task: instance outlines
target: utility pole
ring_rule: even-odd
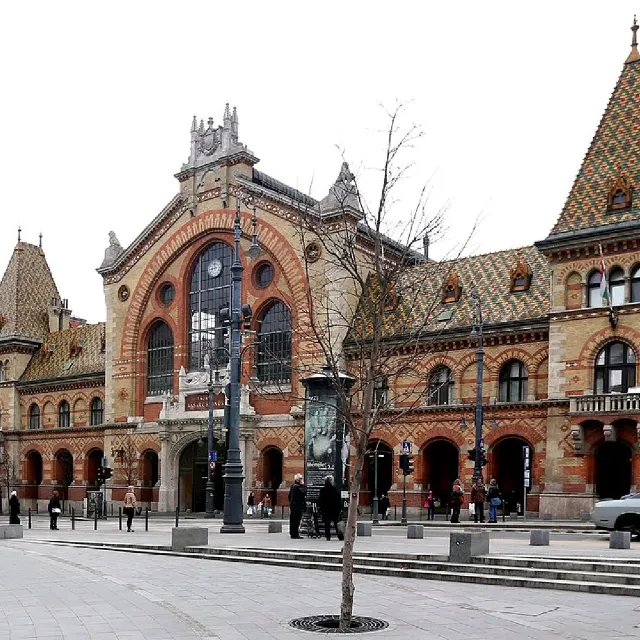
[[[474,324],[472,329],[471,336],[477,338],[476,356],[477,364],[476,393],[475,420],[475,451],[474,462],[473,483],[475,484],[478,479],[482,480],[482,464],[484,457],[483,424],[483,365],[484,359],[483,336],[483,321],[480,297],[476,289],[473,294],[475,306],[475,315]]]

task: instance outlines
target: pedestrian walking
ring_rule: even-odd
[[[272,503],[271,498],[269,494],[266,494],[263,500],[263,516],[268,518],[271,514],[272,510]]]
[[[331,528],[332,524],[335,526],[336,534],[339,540],[344,539],[338,527],[338,521],[341,509],[341,499],[340,494],[334,485],[332,476],[326,476],[324,485],[320,490],[318,504],[324,522],[325,534],[327,540],[331,540]]]
[[[300,539],[299,528],[302,517],[306,507],[306,491],[304,487],[303,478],[301,474],[294,475],[294,482],[290,489],[288,498],[290,510],[290,537],[293,539]]]
[[[489,516],[489,523],[497,523],[497,510],[502,502],[496,479],[492,479],[491,478],[487,495]]]
[[[452,511],[451,514],[451,523],[460,523],[460,510],[464,499],[463,486],[459,478],[454,481],[450,498],[450,503]]]
[[[15,490],[10,493],[9,505],[10,513],[9,524],[20,524],[20,517],[19,519],[20,511],[20,504],[19,500],[17,496],[17,492]]]
[[[474,504],[474,522],[476,523],[480,522],[485,523],[484,512],[484,504],[486,492],[484,485],[481,478],[478,478],[471,490],[471,503]]]
[[[48,510],[50,517],[50,530],[58,530],[57,521],[59,516],[61,512],[61,505],[58,494],[57,490],[54,490],[49,502],[48,506]]]
[[[427,511],[427,520],[435,520],[435,499],[431,490],[429,490],[425,499],[424,507]]]
[[[252,490],[249,494],[247,502],[248,507],[247,511],[247,515],[251,516],[251,518],[254,514],[255,510],[255,496]]]
[[[133,527],[132,529],[133,520],[137,506],[136,498],[133,486],[129,486],[127,492],[124,497],[123,513],[127,516],[127,532],[134,532]]]

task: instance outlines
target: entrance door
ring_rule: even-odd
[[[522,513],[524,498],[524,465],[523,446],[528,446],[529,450],[531,473],[530,487],[533,482],[533,471],[534,467],[533,450],[524,439],[516,437],[507,437],[499,442],[493,449],[491,473],[496,480],[505,503],[505,511]],[[531,490],[529,486],[527,493]]]
[[[619,441],[614,442],[605,442],[598,446],[595,453],[596,493],[600,499],[618,499],[624,495],[630,493],[632,474],[632,452],[628,445]]]
[[[369,443],[367,454],[366,476],[363,485],[370,493],[370,503],[373,504],[373,498],[376,493],[378,498],[383,495],[387,494],[393,483],[393,452],[390,446],[381,441],[374,441]]]
[[[194,442],[187,446],[180,456],[179,471],[179,503],[181,511],[190,509],[193,512],[204,512],[206,508],[206,488],[209,467],[206,440]],[[223,468],[225,460],[225,452],[223,444],[216,442],[214,447],[218,455],[214,475],[214,508],[219,511],[223,509],[224,501],[224,491]]]
[[[459,452],[458,447],[448,440],[441,439],[430,442],[424,449],[423,456],[423,467],[424,471],[423,486],[426,490],[431,490],[435,499],[441,504],[437,511],[444,513],[447,507],[454,481],[458,478]]]

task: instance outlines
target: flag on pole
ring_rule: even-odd
[[[602,303],[602,307],[611,307],[611,302],[610,297],[609,288],[606,276],[606,269],[604,257],[601,245],[600,247],[601,258],[600,271],[600,294]]]

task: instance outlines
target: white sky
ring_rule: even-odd
[[[483,220],[470,245],[475,253],[525,245],[545,237],[556,220],[629,51],[633,13],[640,12],[640,0],[537,2],[331,2],[256,2],[183,2],[91,2],[5,2],[0,5],[0,57],[2,61],[0,113],[0,270],[8,263],[21,225],[23,240],[36,243],[42,230],[44,249],[62,296],[68,298],[74,314],[96,322],[105,318],[99,266],[112,229],[126,247],[179,189],[174,176],[188,156],[192,114],[221,123],[225,102],[238,106],[240,138],[261,160],[257,168],[301,190],[321,199],[338,173],[341,159],[335,145],[344,148],[353,168],[365,171],[378,163],[376,131],[385,125],[379,105],[411,100],[406,122],[420,123],[426,135],[415,150],[412,188],[431,176],[433,210],[450,200],[447,237],[431,249],[436,258],[464,239],[479,213]]]

